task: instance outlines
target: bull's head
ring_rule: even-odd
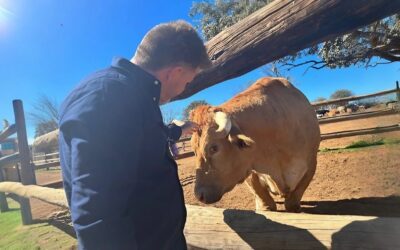
[[[234,188],[236,184],[243,182],[251,172],[252,164],[252,160],[251,153],[254,149],[255,143],[252,139],[243,134],[236,121],[227,114],[223,110],[206,106],[198,108],[192,112],[191,119],[195,122],[199,124],[201,129],[196,133],[193,134],[191,143],[196,156],[196,173],[195,194],[198,200],[205,203],[214,203],[221,199],[224,193],[228,192]]]

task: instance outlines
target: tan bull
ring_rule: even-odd
[[[320,130],[314,109],[303,94],[285,79],[281,78],[262,78],[247,89],[219,107],[201,106],[191,112],[191,120],[199,124],[200,128],[198,132],[193,134],[191,143],[195,153],[197,166],[196,173],[195,196],[204,203],[213,203],[221,199],[223,195],[245,180],[256,196],[256,209],[263,210],[276,210],[276,204],[271,194],[284,196],[285,200],[285,207],[287,211],[299,211],[301,198],[313,177],[316,169],[317,159],[317,153],[320,141]]]

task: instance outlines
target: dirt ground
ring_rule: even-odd
[[[302,210],[307,213],[328,214],[366,215],[381,216],[391,216],[400,217],[400,145],[366,147],[365,148],[353,151],[319,153],[317,170],[313,180],[303,196]],[[218,202],[212,205],[221,208],[250,209],[251,210],[255,208],[254,196],[245,183],[238,185]],[[194,197],[195,165],[194,157],[178,160],[180,177],[184,189],[185,199],[187,204],[203,205]],[[283,210],[282,201],[278,205],[278,210]]]
[[[318,164],[316,173],[309,187],[304,194],[302,205],[302,212],[321,214],[338,214],[384,216],[391,216],[400,217],[400,144],[375,146],[353,150],[322,152],[318,153]],[[321,132],[325,133],[353,129],[366,128],[396,124],[400,124],[400,114],[388,116],[347,121],[321,125]],[[255,206],[254,198],[246,184],[239,184],[230,192],[224,195],[221,201],[210,206],[225,208],[248,209],[253,210]],[[193,193],[195,178],[195,161],[192,157],[178,160],[180,178],[184,191],[186,203],[205,206],[196,200]],[[320,148],[331,148],[344,147],[355,141],[385,138],[400,138],[400,131],[372,135],[358,136],[322,141]],[[32,199],[33,216],[37,219],[45,219],[53,212],[60,209],[36,200]],[[48,171],[43,170],[36,172],[38,184],[44,184],[61,179],[60,172],[52,170]],[[278,211],[283,209],[282,200],[278,199]]]

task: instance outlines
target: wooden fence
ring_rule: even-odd
[[[59,152],[55,152],[50,154],[42,153],[34,154],[32,157],[32,161],[36,170],[43,169],[47,169],[48,171],[50,167],[56,167],[60,166]]]
[[[19,172],[22,185],[35,185],[36,181],[34,169],[33,165],[30,162],[30,152],[27,139],[25,120],[22,101],[20,100],[14,100],[13,105],[15,120],[15,124],[10,125],[7,129],[3,130],[0,134],[0,143],[6,139],[10,136],[16,133],[18,141],[18,152],[11,155],[5,156],[0,158],[0,182],[5,181],[3,173],[3,167],[11,166],[19,164],[20,170]],[[24,225],[31,224],[32,222],[32,216],[31,212],[29,199],[24,197],[19,196],[19,201],[21,209],[22,221]],[[0,211],[3,212],[9,210],[5,194],[4,192],[0,194]]]

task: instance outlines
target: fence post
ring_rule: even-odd
[[[397,97],[397,101],[400,102],[400,94],[399,81],[396,81],[396,86],[397,92],[396,93]]]
[[[7,202],[5,193],[1,193],[0,191],[0,210],[1,212],[5,212],[9,210],[8,204]],[[0,166],[0,182],[4,181],[3,170]]]
[[[15,123],[17,127],[18,148],[20,156],[21,176],[21,180],[22,184],[27,185],[36,185],[36,180],[34,170],[30,163],[30,156],[26,130],[25,119],[24,114],[23,105],[21,100],[13,100],[13,104],[15,119]],[[21,209],[22,221],[24,225],[32,224],[32,217],[29,199],[20,197],[20,205]]]

